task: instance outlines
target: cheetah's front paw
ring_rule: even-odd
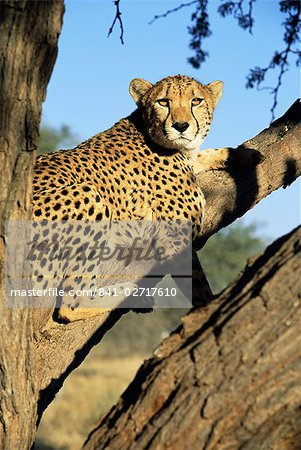
[[[68,305],[64,306],[64,303],[58,311],[57,314],[59,321],[68,322],[72,322],[86,319],[100,315],[108,315],[111,311],[116,309],[119,307],[126,308],[123,303],[133,292],[137,287],[136,283],[126,282],[108,286],[101,288],[104,295],[100,295],[92,299],[90,298],[83,298],[77,299],[77,305],[75,306]]]

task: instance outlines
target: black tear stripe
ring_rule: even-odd
[[[195,139],[199,133],[200,129],[198,121],[195,116],[194,114],[192,104],[191,107],[191,113],[197,125],[197,129],[195,135]]]
[[[168,118],[170,114],[170,108],[167,116],[164,122],[163,123],[163,132],[166,137],[168,136],[168,134],[166,128],[166,123]]]
[[[195,134],[195,139],[199,133],[200,129],[199,123],[195,116],[193,112],[193,107],[191,103],[191,113],[196,122],[197,126],[197,130]],[[196,95],[194,89],[192,89],[192,93],[193,99]]]
[[[168,110],[168,114],[164,122],[163,123],[163,132],[166,138],[168,135],[166,128],[166,123],[170,115],[170,105],[169,105]],[[165,98],[169,99],[168,98],[168,95],[170,86],[169,85],[165,93]],[[169,104],[169,102],[167,103]]]
[[[163,131],[165,136],[169,136],[168,135],[166,128],[166,123],[170,115],[170,107],[168,113],[168,114],[164,122],[163,123]]]

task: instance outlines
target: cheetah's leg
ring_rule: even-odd
[[[192,159],[192,163],[195,174],[205,170],[219,170],[228,169],[232,167],[251,167],[257,165],[262,159],[262,155],[258,151],[241,146],[236,148],[226,147],[228,148],[214,149],[208,149],[198,152]]]
[[[179,282],[179,279],[175,277],[173,280],[179,289],[186,295],[188,300],[191,301],[193,307],[203,307],[210,303],[214,297],[214,295],[204,272],[198,257],[197,253],[194,249],[192,252],[192,278],[182,278]],[[192,283],[192,291],[191,288],[191,281]],[[189,295],[190,291],[192,296]]]
[[[116,296],[110,295],[109,293],[102,296],[99,296],[94,299],[81,298],[77,300],[77,305],[74,307],[70,305],[64,307],[64,300],[63,305],[58,311],[58,319],[71,322],[82,320],[100,315],[104,315],[120,306],[121,303],[132,294],[137,285],[134,283],[128,282],[104,287],[104,291],[116,292]],[[105,304],[108,303],[110,306],[99,308],[100,301]],[[93,303],[97,302],[97,307],[92,307]],[[70,303],[70,299],[66,303]]]
[[[205,306],[212,300],[214,296],[212,292],[211,288],[204,272],[198,257],[197,252],[193,250],[192,257],[192,303],[194,307]]]

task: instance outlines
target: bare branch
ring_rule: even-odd
[[[163,14],[155,15],[153,19],[148,23],[151,24],[156,21],[156,20],[161,18],[165,18],[169,15],[178,11],[186,7],[188,7],[198,2],[200,0],[193,0],[190,2],[181,4],[177,7],[170,10],[168,10],[164,13]]]
[[[120,29],[120,39],[122,44],[124,45],[123,34],[124,36],[124,30],[123,23],[121,18],[120,3],[121,0],[114,0],[114,4],[116,8],[115,16],[111,26],[108,33],[108,37],[112,34],[115,24],[118,20],[119,23]]]
[[[189,34],[192,36],[189,46],[194,52],[196,54],[188,59],[189,63],[195,68],[199,68],[209,55],[207,51],[203,50],[202,46],[203,40],[211,35],[211,33],[208,12],[208,0],[192,0],[192,1],[185,3],[180,4],[179,6],[165,12],[164,14],[157,15],[148,23],[151,24],[156,20],[160,18],[165,18],[169,15],[178,11],[186,7],[189,7],[195,4],[197,5],[196,8],[191,17],[192,26],[188,27]]]

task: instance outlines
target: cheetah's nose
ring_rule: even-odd
[[[173,124],[172,127],[176,129],[176,130],[180,132],[184,132],[189,126],[189,123],[185,122],[177,122]]]

